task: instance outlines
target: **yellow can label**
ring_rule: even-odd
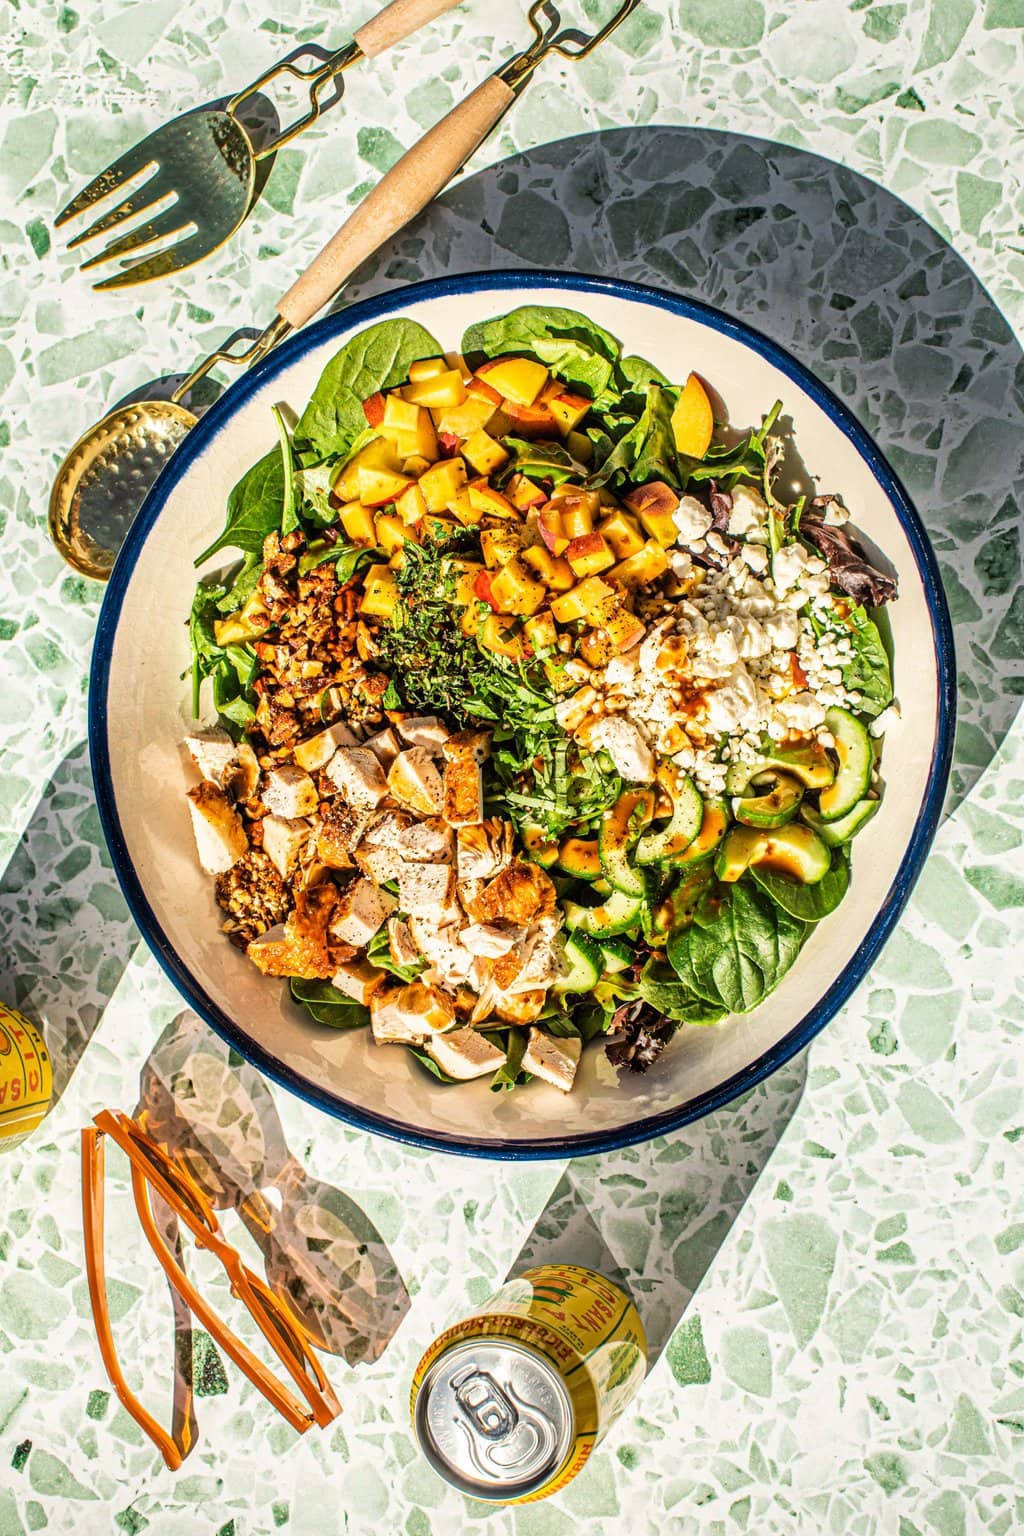
[[[0,1147],[8,1148],[16,1144],[38,1127],[50,1107],[53,1089],[52,1066],[43,1038],[37,1028],[20,1014],[0,1004]]]
[[[550,1264],[527,1270],[509,1281],[474,1314],[449,1328],[431,1345],[417,1367],[412,1386],[413,1409],[422,1382],[435,1361],[453,1345],[474,1338],[506,1338],[538,1351],[556,1368],[568,1392],[573,1407],[574,1437],[561,1466],[541,1489],[507,1502],[527,1502],[547,1497],[564,1487],[583,1467],[591,1453],[636,1392],[646,1373],[647,1349],[644,1327],[635,1307],[623,1290],[597,1273],[579,1266]]]

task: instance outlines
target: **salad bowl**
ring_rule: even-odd
[[[91,675],[90,742],[100,813],[118,877],[142,934],[178,990],[211,1026],[267,1075],[326,1112],[350,1124],[425,1147],[487,1157],[539,1158],[593,1153],[650,1138],[708,1113],[767,1076],[805,1046],[853,993],[900,917],[937,825],[949,766],[955,710],[952,632],[935,561],[917,514],[870,437],[829,391],[775,344],[716,310],[654,290],[608,279],[517,271],[454,277],[396,290],[329,316],[279,347],[207,413],[163,472],[122,548],[102,608]],[[216,535],[230,489],[275,443],[274,406],[301,413],[327,363],[350,337],[384,318],[415,320],[452,351],[471,324],[526,304],[572,307],[677,381],[693,371],[712,384],[722,414],[739,429],[757,424],[775,399],[791,423],[804,467],[817,491],[840,493],[866,546],[882,552],[899,579],[899,599],[888,608],[899,714],[886,733],[883,808],[858,837],[850,889],[841,908],[823,919],[780,984],[756,1008],[711,1027],[683,1026],[645,1074],[617,1070],[601,1048],[585,1051],[572,1095],[536,1080],[524,1092],[492,1093],[484,1079],[454,1087],[432,1078],[401,1052],[379,1048],[367,1030],[334,1030],[315,1021],[225,941],[211,883],[197,864],[187,808],[182,740],[194,726],[184,675],[190,666],[186,621],[195,585],[195,557]]]

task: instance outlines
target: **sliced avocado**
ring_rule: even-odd
[[[597,839],[585,839],[574,837],[569,837],[564,839],[558,847],[557,854],[559,867],[566,873],[578,879],[591,882],[599,878],[602,871]]]
[[[644,934],[653,947],[663,947],[672,933],[688,926],[692,923],[697,906],[714,878],[714,871],[710,862],[706,862],[686,872],[674,889],[657,904],[644,924]]]
[[[831,784],[835,776],[835,771],[826,749],[819,743],[814,741],[799,746],[791,747],[776,746],[766,757],[765,761],[768,766],[779,768],[799,779],[805,788],[819,788]]]
[[[737,825],[732,828],[718,850],[714,866],[716,876],[723,882],[735,882],[744,873],[764,846],[768,834],[761,830]]]
[[[544,869],[551,869],[558,860],[558,844],[549,838],[545,830],[536,824],[528,824],[520,828],[520,840],[529,859]]]
[[[839,769],[834,782],[822,789],[819,796],[818,809],[822,820],[832,822],[844,817],[865,797],[870,786],[874,758],[871,737],[862,722],[849,710],[833,707],[826,714],[826,726],[833,736]]]
[[[629,895],[643,898],[646,889],[643,874],[631,861],[630,853],[642,830],[653,814],[654,792],[648,788],[628,788],[623,790],[615,804],[605,811],[600,824],[598,842],[601,868],[605,877],[615,889]]]
[[[825,821],[815,809],[808,804],[802,805],[800,814],[803,820],[814,829],[828,846],[835,847],[845,844],[871,819],[881,806],[881,799],[866,799],[860,801],[844,816],[832,821]]]
[[[721,847],[715,863],[715,873],[722,882],[733,882],[752,866],[766,866],[805,884],[815,884],[823,878],[830,866],[830,851],[813,829],[805,824],[795,822],[776,829],[758,829],[740,826],[733,827]]]
[[[708,799],[703,802],[702,818],[699,832],[683,853],[673,856],[672,864],[677,867],[695,864],[713,855],[725,835],[729,822],[728,813],[724,801]]]
[[[735,797],[731,804],[736,819],[744,825],[761,828],[776,828],[786,824],[795,817],[804,795],[804,788],[799,780],[788,774],[777,773],[757,778],[753,786],[759,793]]]

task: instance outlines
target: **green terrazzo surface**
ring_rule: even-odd
[[[370,11],[314,1],[274,23],[250,0],[96,0],[90,6],[21,0],[1,16],[0,526],[2,530],[0,855],[0,937],[11,968],[0,995],[47,1022],[61,1101],[31,1144],[4,1157],[0,1193],[0,1536],[35,1531],[434,1536],[477,1525],[499,1533],[775,1532],[963,1536],[1024,1530],[1024,1092],[1020,1054],[1024,936],[1024,730],[1013,722],[1024,687],[1024,610],[1019,533],[1024,475],[1024,245],[1019,133],[1024,114],[1024,11],[1019,0],[886,4],[862,0],[703,0],[649,5],[585,67],[550,63],[460,184],[353,284],[352,296],[449,269],[547,263],[650,280],[730,308],[782,341],[846,397],[906,478],[938,549],[957,629],[962,711],[948,818],[904,921],[872,974],[808,1056],[737,1105],[671,1138],[587,1163],[503,1168],[404,1151],[329,1124],[275,1091],[287,1143],[309,1172],[353,1196],[390,1250],[412,1302],[391,1344],[373,1364],[329,1363],[346,1411],[333,1429],[299,1440],[198,1334],[193,1353],[201,1443],[178,1475],[169,1473],[108,1390],[89,1322],[78,1203],[78,1127],[101,1105],[133,1106],[144,1060],[181,1005],[133,932],[103,850],[83,750],[86,665],[101,591],[64,568],[45,540],[48,483],[64,448],[111,403],[157,374],[183,368],[237,325],[263,320],[346,206],[407,144],[525,36],[520,12],[471,3],[390,57],[349,75],[345,104],[278,160],[262,203],[229,250],[167,285],[95,296],[51,229],[52,212],[101,164],[170,113],[238,86],[301,41],[337,42]],[[631,1275],[661,1354],[640,1396],[576,1484],[546,1505],[487,1513],[443,1487],[415,1452],[405,1423],[409,1374],[427,1340],[497,1284],[522,1254],[540,1257],[565,1243]],[[171,1308],[123,1213],[124,1165],[112,1158],[111,1301],[124,1355],[162,1413],[171,1376]]]

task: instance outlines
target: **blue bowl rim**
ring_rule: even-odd
[[[858,987],[898,921],[920,873],[938,825],[951,762],[956,711],[956,672],[952,625],[935,557],[922,523],[898,477],[866,431],[834,393],[782,347],[753,328],[702,302],[622,279],[530,269],[510,269],[432,279],[386,291],[328,315],[288,339],[230,387],[192,429],[156,482],[128,533],[113,570],[99,616],[90,674],[88,720],[90,754],[100,817],[118,881],[137,926],[169,979],[206,1022],[256,1067],[309,1104],[350,1125],[419,1148],[498,1160],[545,1160],[599,1154],[664,1135],[717,1110],[768,1077],[806,1047]],[[577,295],[608,295],[691,318],[745,345],[778,368],[814,400],[857,449],[891,503],[910,544],[926,596],[937,659],[937,720],[928,787],[900,866],[867,934],[840,976],[786,1035],[747,1067],[691,1101],[612,1130],[539,1140],[514,1138],[496,1141],[416,1130],[385,1115],[353,1105],[302,1076],[252,1040],[207,997],[165,935],[136,874],[121,827],[107,749],[107,696],[112,650],[124,598],[145,539],[162,512],[172,486],[236,412],[268,380],[327,339],[339,337],[415,302],[451,294],[546,289]]]

